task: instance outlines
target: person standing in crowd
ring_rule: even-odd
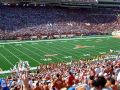
[[[112,88],[112,90],[118,90],[118,85],[114,83],[116,82],[114,78],[111,77],[107,79],[106,87],[107,86]]]
[[[63,80],[62,79],[61,75],[59,74],[56,75],[57,78],[53,81],[53,85],[52,88],[59,90],[65,86],[64,84],[65,84]]]
[[[98,85],[98,89],[96,90],[112,90],[112,88],[110,87],[105,86],[107,82],[105,78],[103,77],[105,76],[99,76],[97,79]]]
[[[69,75],[67,80],[67,84],[69,88],[71,86],[74,85],[75,81],[75,77],[71,71],[70,70]]]

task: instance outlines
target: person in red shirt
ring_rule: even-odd
[[[57,79],[53,81],[53,85],[52,88],[56,88],[58,90],[62,89],[64,86],[64,80],[63,82],[62,78],[60,74],[58,74],[56,75]]]
[[[90,68],[90,76],[95,76],[95,74],[96,74],[94,69],[92,68]]]
[[[73,72],[69,72],[69,74],[67,82],[68,87],[72,86],[74,84],[75,80],[75,78],[73,74],[71,73]]]
[[[111,78],[108,78],[106,85],[107,86],[112,88],[112,90],[119,90],[118,87],[119,86],[114,83],[116,82],[114,78],[110,77]]]

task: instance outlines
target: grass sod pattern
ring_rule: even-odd
[[[104,37],[100,37],[96,36],[98,37],[87,37],[82,39],[82,38],[63,39],[47,40],[28,41],[22,42],[2,42],[0,44],[0,68],[3,70],[7,70],[11,68],[13,68],[14,65],[21,60],[29,61],[30,65],[32,66],[36,66],[40,64],[44,64],[62,62],[69,62],[73,59],[74,60],[84,59],[82,60],[89,59],[95,57],[101,53],[105,53],[103,52],[109,53],[110,49],[117,51],[120,50],[120,39],[116,38],[113,38],[109,36]]]

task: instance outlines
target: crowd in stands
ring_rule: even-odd
[[[105,34],[110,33],[115,30],[119,30],[120,26],[120,20],[119,16],[120,12],[119,8],[114,8],[108,9],[110,8],[104,9],[96,9],[98,8],[90,9],[72,9],[68,8],[52,7],[23,7],[17,6],[19,7],[5,6],[0,6],[0,37],[2,38],[6,36],[9,37],[32,36],[38,36],[38,37],[42,35],[52,35],[59,34],[57,35],[64,34],[82,34],[80,33],[87,34]]]
[[[89,34],[105,34],[110,33],[115,30],[119,30],[120,26],[120,17],[119,19],[120,10],[118,9],[73,9],[54,7],[16,7],[4,6],[0,6],[0,39],[3,39],[20,37],[27,36],[25,37],[34,36],[64,34],[82,34],[80,33]],[[109,61],[102,60],[104,61],[75,61],[70,63],[69,65],[65,63],[52,64],[46,65],[40,65],[36,73],[32,73],[29,71],[29,67],[28,67],[24,70],[19,67],[17,72],[15,72],[10,76],[4,79],[0,79],[0,90],[120,90],[120,60],[115,60]]]
[[[72,61],[72,62],[68,64],[64,63],[51,64],[45,65],[40,65],[36,73],[31,73],[29,72],[29,68],[27,67],[23,69],[22,68],[20,65],[17,70],[18,70],[17,73],[10,76],[5,79],[2,79],[0,80],[1,90],[120,90],[120,61],[119,59],[118,60],[114,60],[90,61]]]

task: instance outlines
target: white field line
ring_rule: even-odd
[[[9,50],[7,48],[3,48],[6,50],[19,60],[21,60],[21,59]]]
[[[52,43],[53,44],[59,47],[64,48],[68,50],[69,50],[71,49],[67,48],[66,44],[65,46],[64,44],[65,47],[61,47],[61,45]],[[78,54],[82,54],[80,53],[85,54],[82,52],[79,53],[79,52],[75,52],[75,54],[68,52],[65,52],[70,54],[71,54],[77,57],[76,53]],[[69,45],[73,45],[75,44],[69,43]],[[64,52],[66,51],[64,51],[60,49],[57,49]],[[90,53],[91,51],[90,52],[88,51],[85,52]],[[71,48],[72,51],[73,48]],[[92,57],[91,55],[90,57]]]
[[[99,51],[95,50],[92,49],[92,51],[99,53]],[[98,49],[101,50],[102,50],[106,47],[102,47],[100,48]],[[89,52],[87,48],[86,52],[88,53],[92,52],[90,50]],[[84,54],[83,52],[79,53],[80,52],[77,52],[75,53],[82,54],[80,53]],[[62,47],[69,50],[69,48],[68,48],[64,45],[66,47]],[[75,45],[71,43],[70,43],[68,44]],[[58,44],[54,44],[57,45],[58,45]],[[90,57],[92,57],[91,55]],[[53,44],[53,43],[52,42],[52,44]],[[61,45],[59,45],[59,46],[60,46]]]
[[[44,57],[41,56],[37,53],[33,51],[31,51],[27,48],[23,46],[20,47],[27,49],[28,51],[33,53],[42,58]],[[27,44],[25,44],[35,49],[45,53],[46,54],[48,53],[44,51],[43,51],[38,48],[35,48],[34,46]],[[56,58],[59,59],[61,58]],[[40,62],[40,64],[41,64],[41,63]]]
[[[61,46],[58,44],[50,43],[53,44],[59,47],[62,47]],[[67,48],[65,44],[64,46],[66,47],[63,47],[62,48],[68,49],[69,50],[69,48]],[[105,47],[101,47],[100,50],[103,50],[104,48]],[[99,53],[99,52],[95,50],[91,50],[98,53]],[[76,52],[76,53],[81,54],[81,53],[84,54],[83,52],[79,53],[80,52]],[[85,52],[90,53],[92,51],[87,51]],[[63,51],[63,50],[57,48],[58,50]],[[75,45],[71,43],[69,43],[72,45]],[[67,51],[66,53],[68,53]],[[91,55],[90,57],[92,57]],[[65,51],[64,50],[64,52],[65,52]],[[73,55],[74,55],[74,54],[73,53]],[[75,54],[75,56],[76,56],[76,55]]]
[[[55,43],[52,43],[53,45],[59,47],[63,48],[64,49],[55,48],[59,51],[61,51],[69,54],[70,56],[73,55],[77,57],[78,55],[65,51],[64,48],[68,50],[70,50],[65,47],[63,47],[57,44],[58,43],[53,44]]]
[[[85,52],[90,53],[91,51],[88,51],[89,49],[88,48],[85,48],[86,50]],[[91,49],[92,51],[100,53],[98,51]],[[69,43],[69,44],[74,46],[75,44],[72,43]],[[79,52],[76,52],[76,53],[81,54]],[[82,54],[84,54],[83,52],[81,52]],[[66,47],[69,50],[69,48]],[[73,49],[72,47],[71,49]],[[84,46],[84,45],[83,46]],[[94,46],[95,47],[95,46]],[[82,50],[83,51],[83,50]],[[92,56],[91,57],[92,57]]]
[[[100,51],[98,50],[102,51],[107,47],[99,47],[99,49],[98,48],[94,49],[96,50],[91,49],[92,51],[100,53],[98,52]],[[69,43],[72,45],[75,45],[71,43]],[[100,38],[99,37],[99,39],[100,39]],[[111,44],[111,43],[110,42],[110,44]],[[86,52],[87,52],[87,51],[86,50]],[[91,51],[90,50],[90,52],[91,52]]]
[[[20,41],[10,42],[0,43],[1,44],[8,44],[21,43],[34,42],[42,42],[55,41],[62,41],[71,40],[75,40],[79,39],[77,40],[82,39],[88,39],[101,38],[111,38],[113,36],[107,36],[103,37],[92,37],[80,38],[75,38],[63,39],[57,39],[45,40],[39,40],[27,41]]]
[[[75,54],[61,50],[60,48],[59,50],[63,51],[63,52],[69,53],[69,54],[74,55],[75,57],[78,57],[78,55],[76,55],[76,54],[81,54],[81,53],[84,54],[83,52],[81,52],[79,53],[79,52],[75,52]],[[68,50],[71,50],[64,45],[65,47],[61,47],[60,45],[57,44],[54,44],[55,45],[62,48],[64,48]],[[87,53],[89,54],[90,52],[86,50]],[[74,45],[72,43],[69,44]],[[90,57],[92,57],[91,55]],[[53,43],[52,43],[53,44]]]
[[[31,50],[30,50],[27,48],[23,46],[19,46],[23,48],[24,48],[28,51],[32,53],[33,53],[39,57],[41,57],[39,54]]]
[[[52,50],[48,48],[47,49],[53,52],[58,54],[59,55],[65,56],[63,54],[59,53],[56,51]],[[65,61],[62,59],[57,57],[53,57],[59,59],[61,61]],[[46,44],[47,46],[49,45],[47,44]],[[39,48],[37,49],[41,50]],[[39,46],[40,46],[39,44],[38,48]],[[44,46],[43,48],[45,48]],[[50,47],[51,47],[51,46],[50,45]],[[35,48],[35,47],[34,46],[34,48]],[[55,49],[56,49],[56,48],[55,47]],[[43,52],[44,52],[44,51],[43,50]]]
[[[94,50],[92,51],[99,52],[97,53],[103,52],[103,51],[106,47],[99,47],[99,49],[97,48]],[[107,42],[110,44],[111,44],[111,42]],[[108,45],[107,47],[108,48]],[[116,45],[116,47],[117,47],[117,46]]]
[[[10,47],[12,47],[23,54],[34,61],[38,63],[41,63],[39,62],[33,58],[24,53],[20,50],[16,48],[15,48],[12,46]]]
[[[31,47],[44,53],[47,54],[47,52],[40,50],[40,49],[28,44],[25,44]],[[60,60],[61,60],[61,59],[57,57],[53,57]],[[38,47],[41,47],[38,45],[37,43]],[[46,49],[50,50],[47,48],[46,48]],[[44,48],[44,47],[43,46],[43,48]]]
[[[0,53],[1,56],[12,66],[14,66],[4,55]]]
[[[83,52],[75,52],[75,54],[72,53],[71,54],[73,54],[74,56],[78,57],[78,55],[76,55],[76,54],[81,54],[81,53],[84,54]],[[64,45],[65,47],[62,47],[60,45],[56,44],[55,45],[58,45],[59,47],[61,47],[61,48],[65,48],[65,49],[70,50],[69,48],[68,48]],[[74,45],[75,44],[69,43],[69,45]],[[73,50],[73,48],[70,49]],[[87,52],[89,52],[87,51]],[[70,52],[69,52],[70,53]]]

